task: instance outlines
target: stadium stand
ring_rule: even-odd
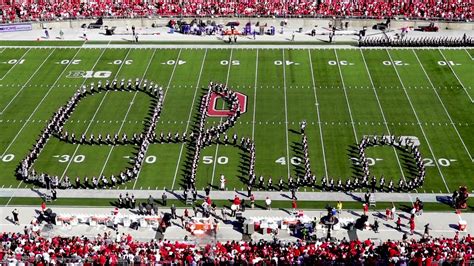
[[[0,5],[1,11],[0,16],[3,23],[25,21],[44,21],[60,19],[77,19],[102,17],[119,18],[163,16],[267,16],[290,17],[294,16],[325,17],[383,18],[394,17],[413,19],[431,19],[469,21],[473,16],[473,2],[469,0],[449,1],[414,1],[400,0],[394,1],[372,0],[344,1],[299,1],[295,0],[287,1],[278,1],[274,0],[266,1],[247,0],[243,1],[232,0],[224,1],[206,1],[196,0],[180,1],[176,0],[166,1],[160,0],[145,4],[140,1],[133,3],[125,1],[119,3],[101,2],[93,2],[81,3],[75,1],[67,2],[47,2],[39,1],[38,3],[18,2],[9,3],[3,0]]]
[[[427,238],[419,240],[388,241],[381,243],[369,240],[361,241],[338,240],[334,242],[319,241],[313,242],[269,242],[265,241],[251,242],[238,241],[218,242],[214,244],[198,245],[188,242],[173,242],[160,240],[147,242],[136,241],[129,235],[115,233],[99,235],[94,239],[89,239],[85,237],[41,237],[25,227],[25,233],[1,233],[0,238],[0,262],[15,263],[21,261],[42,265],[62,263],[76,263],[108,265],[116,265],[121,262],[150,264],[159,262],[165,264],[186,265],[194,265],[228,263],[268,265],[278,263],[308,265],[331,263],[348,263],[352,265],[399,265],[403,264],[424,265],[465,265],[473,259],[472,250],[474,246],[473,238],[469,234],[461,239],[456,234],[454,238]]]

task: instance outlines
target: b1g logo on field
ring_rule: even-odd
[[[108,78],[112,75],[111,71],[70,71],[68,75],[65,77],[70,78]]]
[[[211,117],[226,117],[235,113],[235,111],[234,110],[226,109],[227,110],[218,109],[217,105],[218,99],[223,98],[224,95],[221,94],[216,92],[212,92],[210,96],[210,99],[207,112],[207,115]],[[237,98],[240,109],[240,113],[242,114],[246,112],[247,104],[247,97],[246,95],[236,91],[234,91]],[[237,108],[234,109],[237,110]]]

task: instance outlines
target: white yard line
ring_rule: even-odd
[[[428,80],[431,86],[442,106],[451,123],[459,138],[471,161],[472,162],[474,162],[474,159],[469,151],[460,134],[453,120],[450,115],[434,85],[426,71],[415,51],[416,50],[412,50],[414,54],[417,59],[420,66]]]
[[[466,89],[466,88],[462,82],[459,78],[449,62],[448,61],[442,52],[441,49],[438,49],[438,50],[442,56],[447,65],[450,69],[458,81],[459,83],[462,87],[466,94],[469,98],[472,104],[474,101]]]
[[[29,121],[33,116],[50,93],[62,76],[71,63],[77,55],[80,52],[81,48],[79,48],[76,53],[67,65],[63,70],[58,76],[58,77],[37,105],[30,115],[25,121],[25,122],[13,139],[2,154],[1,157],[3,157],[14,143],[28,123]],[[4,207],[8,206],[15,194],[16,190],[15,191],[9,199]],[[20,181],[20,182],[17,187],[17,189],[22,185],[23,181]]]
[[[132,107],[135,101],[137,95],[139,91],[137,90],[134,94],[127,111],[124,117],[117,133],[119,136],[121,132]],[[153,60],[154,56],[156,52],[156,49],[154,49],[149,61],[147,65],[144,73],[139,83],[140,87],[147,73],[152,60]],[[101,177],[107,165],[115,146],[112,146],[107,156],[103,166],[99,175]],[[137,178],[138,180],[138,175]]]
[[[92,118],[83,134],[87,134],[94,120],[106,98],[109,92],[110,91],[106,91],[99,105],[94,113]],[[78,144],[75,149],[71,157],[70,156],[71,159],[66,166],[66,167],[60,177],[59,183],[61,182],[66,173],[70,166],[73,161],[72,158],[74,158],[76,155],[78,151],[82,144]],[[124,59],[123,59],[121,64],[114,77],[112,80],[116,79],[116,78],[120,72],[131,50],[132,49],[129,49]],[[87,79],[86,79],[83,84],[84,84]]]
[[[467,50],[466,48],[462,49],[466,52],[471,60],[474,60],[474,59],[471,55]]]
[[[21,57],[22,58],[18,59],[17,63],[16,63],[4,74],[2,78],[0,78],[0,80],[2,80],[11,72],[28,53],[31,49],[30,47]],[[3,51],[6,49],[3,49],[2,52],[3,54]]]
[[[315,103],[317,114],[318,124],[320,136],[321,146],[322,150],[323,158],[325,173],[325,177],[328,177],[328,169],[326,160],[325,149],[323,138],[323,134],[322,125],[320,117],[319,102],[317,96],[315,79],[314,78],[314,73],[313,66],[312,62],[311,49],[308,49],[309,60],[310,64],[311,73],[313,88],[314,93]]]
[[[27,86],[26,85],[35,77],[38,72],[42,67],[45,63],[55,51],[57,49],[53,49],[51,52],[44,60],[41,64],[36,70],[18,91],[5,107],[0,111],[0,115],[4,113],[5,111],[17,97]]]
[[[448,125],[450,123],[443,121],[421,121],[422,124],[426,124],[428,126],[432,126],[443,127]],[[328,126],[346,125],[350,125],[350,122],[344,121],[321,121],[319,122],[324,123]],[[278,124],[282,124],[286,121],[258,121],[257,119],[256,124],[265,124],[279,126]],[[160,120],[160,124],[173,123],[185,124],[189,121],[164,120]],[[24,120],[4,120],[0,119],[0,123],[10,124],[23,123]],[[381,121],[377,121],[354,121],[355,124],[367,123],[374,124],[382,125]],[[34,120],[30,121],[30,123],[42,123],[47,121],[47,117],[42,119]],[[403,121],[399,121],[400,125],[415,125],[415,122]],[[459,126],[469,126],[474,124],[474,123],[458,122]],[[68,123],[85,123],[84,120],[69,120]],[[141,123],[143,120],[129,120],[125,123]],[[306,120],[307,123],[320,123],[316,120]],[[289,124],[298,124],[302,121],[289,121]],[[95,123],[105,123],[104,120],[96,120]],[[119,123],[123,120],[109,120],[116,123]],[[252,124],[252,121],[248,121],[241,124]],[[194,85],[190,85],[190,87],[194,87]],[[393,122],[390,124],[395,125]],[[430,89],[432,88],[426,87]]]
[[[216,168],[218,151],[219,147],[219,143],[217,143],[214,157],[213,167],[211,179],[211,188],[213,185],[214,178],[215,176],[215,172]],[[231,49],[231,51],[229,61],[229,65],[226,80],[226,86],[228,86],[229,79],[230,75],[230,71],[232,63],[232,58],[234,49]],[[222,123],[223,118],[221,116],[219,124],[223,124]],[[225,107],[225,101],[223,101],[223,107]]]
[[[291,162],[289,156],[289,145],[288,126],[288,110],[287,106],[286,77],[286,66],[285,53],[285,49],[282,49],[282,53],[283,71],[283,77],[284,81],[283,86],[284,90],[284,94],[285,114],[285,125],[286,145],[286,150],[287,154],[286,158],[287,170],[287,178],[291,177],[290,176],[290,166]]]
[[[164,106],[164,102],[167,94],[167,92],[170,86],[174,76],[177,65],[178,66],[182,50],[183,49],[180,49],[176,58],[174,66],[167,85],[165,88],[163,96],[162,106]],[[135,180],[132,189],[135,189],[139,176],[143,167],[143,166],[139,168],[136,179]],[[148,71],[148,67],[144,74],[142,79],[142,81],[145,76],[147,71]],[[149,65],[148,66],[150,65],[151,61],[150,59]],[[158,123],[158,119],[157,122],[155,123]]]
[[[391,56],[388,50],[385,51],[388,55],[392,65],[396,73],[401,85],[410,105],[418,124],[425,139],[431,154],[432,154],[434,163],[435,163],[438,170],[441,176],[447,190],[449,194],[451,192],[450,191],[443,174],[438,163],[438,161],[435,155],[431,146],[417,114],[409,96],[406,89],[404,84],[397,69]]]
[[[368,74],[369,79],[375,96],[378,104],[379,109],[382,115],[385,126],[388,134],[392,136],[392,134],[390,130],[380,101],[374,84],[373,79],[367,65],[365,57],[362,50],[360,50],[361,55],[364,62],[365,68]],[[393,148],[394,153],[397,159],[397,162],[401,173],[404,180],[406,181],[406,178],[397,152],[396,148]]]
[[[252,140],[254,140],[256,119],[256,104],[257,90],[257,86],[258,68],[258,57],[259,51],[257,48],[256,55],[256,62],[255,73],[254,92],[254,98],[253,105],[254,105],[252,125]]]
[[[359,142],[359,140],[356,132],[355,125],[352,114],[352,112],[348,98],[347,92],[341,69],[337,53],[336,49],[334,49],[334,51],[338,67],[341,80],[344,93],[346,102],[348,109],[350,117],[354,135],[356,143],[358,144]]]
[[[207,53],[208,50],[206,48],[203,58],[197,82],[195,87],[195,91],[194,94],[189,113],[185,130],[185,132],[187,132],[189,128],[190,123],[188,122],[191,120],[194,104],[201,79],[202,74]],[[183,142],[181,146],[177,162],[172,185],[171,190],[174,190],[174,187],[176,179],[179,169],[180,162],[185,143]]]

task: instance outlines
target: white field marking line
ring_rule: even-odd
[[[339,62],[339,61],[336,49],[334,49],[334,51],[337,63],[340,76],[342,84],[342,87],[344,92],[345,98],[349,113],[352,126],[355,139],[355,140],[358,145],[359,141],[356,131],[355,126],[355,124],[353,118],[351,109],[348,97],[344,80]]]
[[[6,48],[4,48],[0,50],[0,54],[4,52]]]
[[[449,113],[437,91],[433,83],[427,73],[425,69],[415,51],[416,50],[412,50],[420,65],[424,73],[432,87],[432,88],[441,104],[443,108],[458,136],[463,146],[467,153],[470,158],[471,162],[474,162],[474,158],[471,155],[459,132]]]
[[[314,121],[306,120],[307,124],[311,123],[312,125],[320,123],[324,124],[328,126],[346,126],[351,124],[350,121]],[[446,121],[427,121],[429,122],[420,121],[427,126],[431,126],[444,127],[451,123]],[[354,121],[354,123],[359,125],[363,124],[366,126],[378,126],[383,124],[379,121]],[[284,121],[256,121],[257,124],[273,125],[278,126],[285,123]],[[177,123],[182,124],[187,124],[191,121],[161,120],[160,123],[163,124]],[[10,124],[17,123],[21,123],[25,120],[4,120],[0,119],[0,123]],[[412,126],[416,124],[415,122],[402,122],[392,123],[386,122],[389,124],[396,125],[397,123],[400,125]],[[47,123],[47,118],[29,121],[29,123]],[[82,120],[71,120],[67,122],[70,124],[81,123],[87,123]],[[473,123],[470,124],[466,122],[456,122],[461,126],[473,126]],[[144,123],[143,121],[139,120],[127,120],[126,123]],[[109,120],[109,123],[118,123],[123,120]],[[289,121],[289,124],[298,124],[302,121]],[[252,121],[248,121],[246,122],[239,122],[239,124],[252,124]],[[104,123],[107,121],[101,120],[97,120],[93,123]]]
[[[256,106],[257,89],[257,85],[258,67],[258,56],[259,50],[257,47],[256,56],[256,63],[255,74],[254,93],[254,101],[253,105],[254,105],[252,125],[252,140],[254,140],[255,130]]]
[[[189,128],[190,123],[189,122],[190,120],[192,116],[192,112],[193,110],[194,104],[201,79],[202,74],[207,53],[208,49],[205,49],[205,54],[204,54],[199,74],[197,82],[195,87],[195,91],[194,94],[187,121],[189,121],[186,125],[185,132],[187,132]],[[183,142],[181,146],[177,162],[172,184],[171,189],[173,192],[177,175],[179,168],[181,158],[185,143]]]
[[[170,74],[169,80],[164,92],[163,96],[162,107],[164,106],[165,97],[166,97],[168,89],[170,88],[175,72],[176,69],[179,63],[180,58],[182,50],[182,47],[179,51],[179,52],[175,61],[171,75]],[[139,176],[143,167],[143,164],[142,167],[139,168],[136,179],[135,180],[132,189],[135,189]],[[144,78],[148,70],[148,67],[143,76],[143,78]],[[151,61],[150,59],[149,65],[148,66],[150,65]],[[158,119],[156,123],[157,125],[158,123]],[[147,150],[146,152],[148,152],[148,147]]]
[[[471,60],[474,60],[474,59],[471,55],[467,50],[466,48],[462,49],[466,52]]]
[[[126,113],[123,119],[118,131],[117,133],[119,136],[121,132],[128,116],[133,105],[135,101],[138,91],[136,91],[133,96]],[[156,52],[156,49],[154,49],[149,61],[147,65],[144,73],[140,81],[139,86],[141,85],[148,71],[150,65],[153,59]],[[101,177],[107,165],[111,155],[115,147],[116,146],[112,146],[107,156],[103,166],[99,175]]]
[[[110,91],[106,91],[94,114],[85,131],[84,130],[84,134],[87,134],[94,120],[106,98],[109,92]],[[61,175],[59,182],[60,183],[65,175],[78,151],[82,144],[78,144],[75,149],[66,167]],[[128,49],[127,53],[115,75],[113,79],[112,80],[116,79],[122,68],[131,50],[132,49]],[[86,82],[84,81],[83,85]]]
[[[432,154],[434,163],[435,163],[444,183],[449,194],[451,192],[450,191],[443,174],[438,163],[438,161],[434,154],[433,150],[425,133],[415,109],[409,96],[406,89],[404,84],[394,63],[392,58],[388,50],[385,50],[389,57],[393,67],[396,73],[401,85],[410,105],[413,112],[425,139],[431,154]]]
[[[317,114],[318,124],[320,135],[321,145],[323,157],[324,166],[325,170],[325,176],[328,177],[328,169],[326,159],[324,143],[323,138],[322,126],[320,118],[319,102],[317,96],[315,79],[314,78],[314,73],[313,66],[312,62],[311,49],[308,49],[308,52],[310,64],[311,74],[313,87],[315,102]]]
[[[0,78],[0,80],[2,80],[14,69],[16,65],[18,65],[21,60],[26,56],[31,49],[30,47],[21,57],[22,58],[18,59],[17,63],[13,64],[13,66],[4,74],[2,78]],[[6,49],[3,49],[2,52],[3,54],[3,51]]]
[[[361,55],[364,62],[365,68],[368,74],[369,79],[372,86],[373,91],[377,101],[379,109],[382,115],[385,126],[387,131],[389,135],[391,135],[391,131],[390,130],[380,101],[371,74],[368,68],[364,54],[362,50],[360,50]],[[395,155],[397,159],[397,162],[401,172],[403,178],[406,182],[406,178],[396,149],[393,146],[393,150]],[[413,202],[410,195],[410,200]]]
[[[284,90],[284,94],[285,112],[285,129],[286,141],[287,161],[287,178],[291,177],[290,176],[290,164],[291,164],[289,156],[289,145],[288,126],[288,110],[287,106],[286,79],[286,66],[285,53],[285,49],[282,49],[283,75],[284,82],[283,86]]]
[[[438,49],[438,50],[442,56],[444,60],[458,81],[469,98],[472,104],[474,101],[466,89],[464,85],[457,75],[456,73],[449,62],[448,63],[447,59],[442,52],[441,49]]]
[[[50,93],[56,84],[62,76],[71,63],[77,55],[80,52],[81,48],[79,48],[76,53],[67,65],[60,74],[56,80],[41,100],[37,105],[30,115],[25,121],[25,122],[13,139],[2,154],[1,156],[3,157],[16,140],[28,123],[28,122],[33,116],[39,108],[43,102]],[[15,194],[16,190],[14,191],[5,206],[5,207],[8,206]],[[17,189],[22,185],[23,181],[20,181],[20,182],[17,187]]]
[[[4,110],[0,111],[0,115],[2,115],[5,111],[17,97],[27,86],[26,85],[35,77],[38,72],[50,57],[56,50],[57,49],[53,49],[51,52],[44,60],[41,64],[24,84],[20,89],[3,109]]]
[[[217,161],[218,150],[219,148],[219,143],[217,143],[214,157],[213,167],[211,179],[211,187],[212,189],[214,179]],[[230,71],[232,63],[232,58],[234,49],[231,49],[229,61],[229,65],[226,80],[226,86],[228,86],[229,79],[230,75]],[[221,116],[219,124],[221,124],[223,119]],[[223,101],[223,107],[225,107],[225,101]]]

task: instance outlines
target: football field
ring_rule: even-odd
[[[226,134],[253,139],[256,147],[255,175],[271,176],[275,185],[281,177],[298,176],[302,169],[300,122],[305,120],[311,166],[319,185],[323,176],[344,180],[355,176],[359,167],[354,149],[364,136],[383,135],[407,136],[418,139],[426,170],[426,182],[417,192],[451,192],[461,185],[474,188],[474,60],[474,49],[267,49],[262,47],[253,49],[226,49],[80,48],[23,48],[0,48],[0,187],[32,187],[15,178],[15,170],[31,149],[53,115],[81,86],[116,79],[146,79],[162,86],[165,95],[160,119],[157,123],[156,134],[190,133],[198,118],[198,107],[210,81],[222,83],[246,96],[246,110]],[[153,99],[141,92],[107,91],[86,97],[80,102],[65,126],[65,130],[76,135],[138,134],[144,130]],[[130,161],[136,153],[137,145],[88,145],[70,144],[51,136],[34,165],[36,172],[70,179],[117,174],[130,165]],[[181,190],[185,179],[186,158],[190,148],[186,142],[150,144],[138,178],[119,187],[130,189],[170,189]],[[245,189],[248,177],[247,154],[237,147],[220,143],[203,148],[197,170],[196,185],[199,190],[208,185],[219,187],[221,173],[226,177],[228,189]],[[404,152],[392,147],[379,145],[365,150],[372,175],[397,182],[411,176],[412,160]],[[223,117],[208,117],[207,127],[216,126],[223,121]],[[224,102],[218,99],[215,108],[222,109]]]

